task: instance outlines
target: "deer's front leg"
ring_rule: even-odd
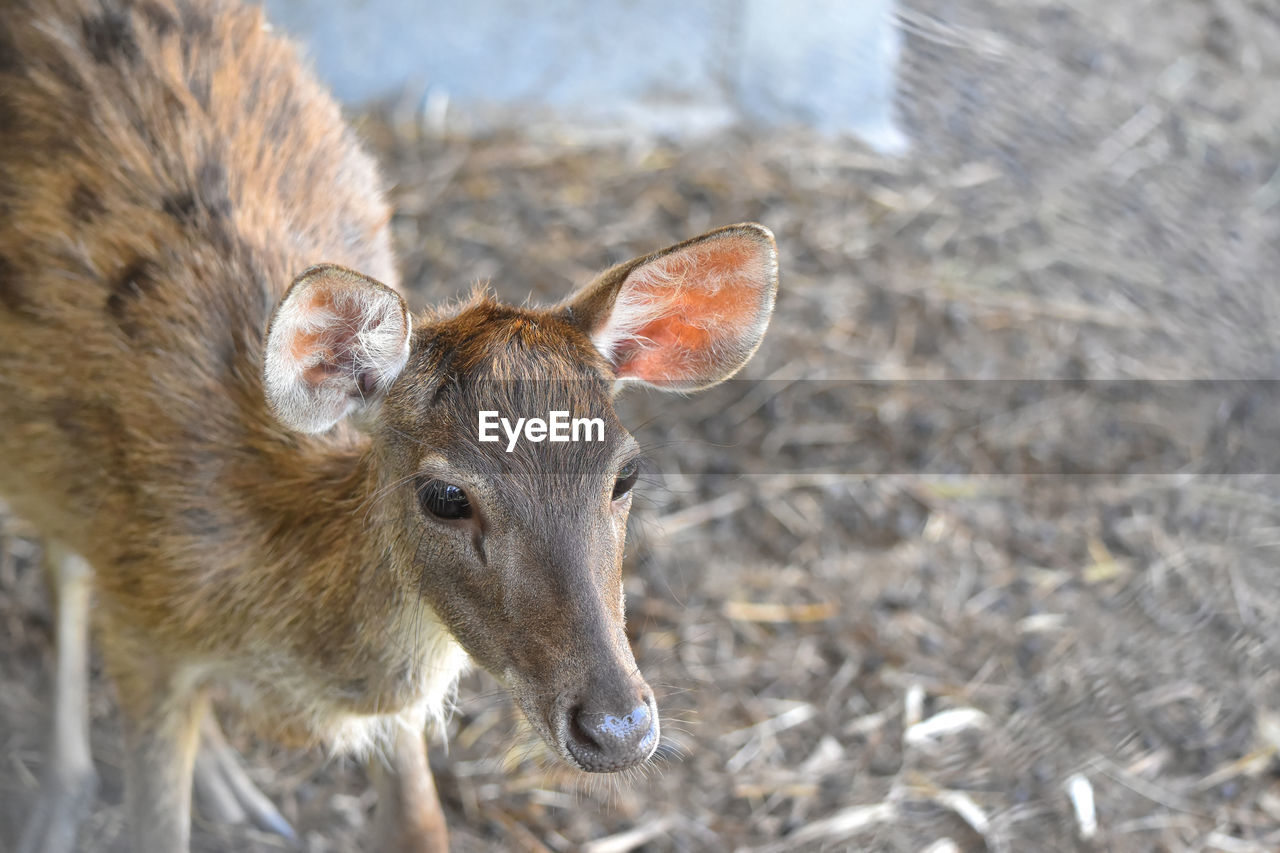
[[[186,853],[189,845],[191,798],[194,762],[199,742],[200,723],[209,702],[202,690],[182,684],[175,671],[132,650],[127,652],[106,637],[106,658],[119,694],[126,751],[124,768],[127,817],[137,853]]]
[[[254,784],[241,764],[240,757],[226,740],[213,713],[209,712],[204,715],[202,726],[202,745],[196,759],[194,774],[194,785],[196,804],[204,816],[219,822],[232,825],[251,823],[264,831],[275,833],[290,841],[297,841],[295,832],[269,799]]]
[[[96,784],[89,743],[89,619],[92,571],[84,559],[53,542],[47,542],[45,548],[46,570],[56,612],[56,665],[54,681],[54,704],[47,763],[43,771],[40,795],[26,826],[18,849],[20,853],[66,853],[73,848],[79,823],[92,805]]]
[[[388,853],[446,853],[448,846],[446,824],[428,762],[424,734],[403,727],[398,730],[391,753],[385,757],[375,757],[370,764],[370,772],[377,790],[376,838],[374,849]]]

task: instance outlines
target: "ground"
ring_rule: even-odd
[[[900,160],[799,131],[739,130],[688,144],[593,142],[545,128],[468,138],[393,106],[356,118],[392,180],[405,278],[420,305],[486,279],[505,298],[551,300],[608,264],[724,223],[758,219],[778,233],[783,287],[767,341],[741,378],[697,397],[628,396],[620,407],[652,459],[633,517],[627,586],[632,643],[668,720],[659,762],[622,781],[578,778],[529,748],[510,703],[487,674],[466,677],[446,735],[432,755],[458,851],[506,850],[1263,851],[1280,849],[1280,452],[1276,329],[1280,314],[1280,14],[1262,0],[907,2],[900,117],[915,146]],[[30,531],[8,518],[0,580],[0,848],[12,843],[40,772],[50,657],[50,622]],[[360,850],[373,804],[363,770],[348,760],[280,750],[237,733],[254,776],[300,830],[307,851]],[[86,850],[122,850],[118,728],[109,688],[98,676],[93,697],[94,751],[103,789],[82,839]],[[196,822],[196,851],[285,849],[274,837]]]

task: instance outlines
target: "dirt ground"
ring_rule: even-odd
[[[652,459],[633,517],[627,586],[633,646],[665,712],[665,739],[653,768],[621,780],[577,777],[531,746],[509,702],[487,674],[468,675],[433,759],[457,850],[650,851],[1268,851],[1280,849],[1280,570],[1280,287],[1280,14],[1268,0],[980,0],[908,1],[900,114],[915,148],[898,161],[797,131],[737,131],[679,147],[651,141],[593,143],[543,129],[470,138],[430,128],[409,110],[389,106],[357,120],[395,184],[396,228],[406,279],[420,303],[448,296],[483,278],[506,298],[551,300],[611,263],[729,221],[761,220],[777,232],[784,279],[767,342],[741,378],[697,397],[629,396],[620,408]],[[31,532],[8,518],[0,577],[0,851],[13,842],[42,764],[51,628]],[[362,768],[347,760],[281,751],[236,732],[253,774],[316,852],[361,850],[373,803]],[[109,688],[99,678],[93,698],[94,755],[103,784],[83,849],[122,851],[119,732]],[[278,838],[196,820],[196,851],[288,849]]]

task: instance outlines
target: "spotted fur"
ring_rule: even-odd
[[[568,748],[570,711],[609,709],[609,719],[648,720],[653,695],[639,676],[623,629],[621,561],[629,501],[611,497],[617,473],[636,448],[611,409],[620,377],[681,388],[709,385],[735,371],[757,347],[773,303],[777,269],[772,238],[761,226],[733,226],[609,271],[561,306],[541,309],[505,307],[485,295],[411,318],[400,297],[377,170],[287,42],[268,33],[259,10],[227,0],[9,0],[0,19],[0,494],[48,537],[84,557],[94,570],[96,632],[122,708],[131,821],[141,853],[185,846],[192,755],[207,693],[215,687],[242,704],[268,733],[345,750],[392,749],[390,794],[410,831],[392,831],[410,849],[439,847],[444,835],[420,744],[404,738],[441,713],[468,654],[503,680],[538,731],[568,760],[588,769],[613,770],[648,754],[588,759]],[[509,455],[476,440],[474,417],[482,407],[519,417],[560,409],[605,420],[608,441],[581,447],[533,445]],[[466,528],[433,520],[419,502],[419,484],[430,477],[463,484],[484,516]]]

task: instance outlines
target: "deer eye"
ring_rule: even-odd
[[[619,471],[612,492],[612,499],[616,501],[631,491],[637,480],[639,467],[637,461],[633,460],[625,464]]]
[[[418,488],[418,498],[423,511],[442,519],[451,520],[469,518],[472,514],[472,509],[465,492],[461,487],[438,480],[430,480],[420,484]]]

